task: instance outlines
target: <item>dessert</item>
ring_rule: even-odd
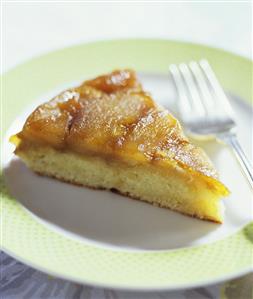
[[[109,74],[100,76],[92,80],[86,81],[78,87],[66,90],[51,100],[41,105],[33,111],[26,121],[21,132],[11,137],[11,141],[16,145],[15,153],[25,162],[28,167],[39,174],[56,178],[63,181],[93,188],[113,190],[127,196],[180,212],[195,217],[220,223],[222,222],[222,211],[221,198],[227,196],[229,192],[225,186],[219,181],[217,173],[204,151],[190,142],[185,136],[179,123],[167,110],[157,105],[149,93],[145,92],[137,79],[134,70],[117,70]]]

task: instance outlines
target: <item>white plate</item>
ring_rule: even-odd
[[[231,195],[224,200],[225,210],[224,224],[221,225],[196,219],[112,193],[105,191],[97,191],[75,186],[52,179],[39,176],[30,171],[22,162],[12,154],[13,148],[7,140],[11,134],[18,132],[21,128],[28,114],[37,106],[38,102],[42,102],[50,98],[59,91],[63,89],[62,85],[61,87],[40,99],[21,116],[13,124],[8,132],[4,147],[5,174],[7,186],[14,197],[18,199],[22,205],[40,221],[60,233],[72,238],[87,242],[94,242],[98,245],[125,250],[165,250],[199,245],[215,241],[230,235],[240,229],[252,219],[252,206],[251,191],[234,157],[228,148],[214,141],[197,143],[204,148],[219,171],[221,180],[226,184],[231,191]],[[176,97],[170,81],[166,76],[154,74],[141,74],[140,78],[146,90],[150,91],[155,99],[170,110],[176,113]],[[248,105],[239,99],[234,97],[230,99],[239,121],[238,135],[244,149],[248,155],[252,152],[250,130],[251,126],[252,110]],[[68,86],[74,86],[73,82]]]

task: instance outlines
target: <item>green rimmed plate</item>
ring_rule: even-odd
[[[19,202],[9,196],[6,190],[2,198],[2,238],[3,248],[10,254],[32,266],[49,273],[75,281],[117,288],[134,289],[176,289],[216,282],[248,272],[252,266],[252,223],[240,231],[214,243],[171,250],[153,251],[125,251],[103,247],[75,239],[40,222],[25,210]],[[170,63],[177,63],[183,61],[196,60],[204,57],[209,60],[221,80],[224,87],[233,93],[249,101],[251,94],[251,62],[246,59],[218,50],[198,45],[160,40],[123,40],[102,42],[77,46],[54,52],[30,61],[14,69],[3,76],[3,96],[6,104],[3,108],[3,126],[5,132],[20,113],[36,99],[42,95],[70,82],[109,71],[115,68],[126,67],[134,68],[140,72],[166,74]]]

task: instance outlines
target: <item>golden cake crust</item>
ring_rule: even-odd
[[[183,133],[179,122],[166,110],[157,106],[149,94],[144,92],[133,71],[129,70],[120,70],[85,82],[78,87],[65,91],[50,101],[41,105],[30,115],[25,124],[22,131],[18,134],[19,138],[50,145],[57,149],[68,149],[76,152],[94,155],[95,154],[132,163],[154,163],[164,168],[168,164],[180,167],[217,180],[217,173],[203,150],[189,142]]]

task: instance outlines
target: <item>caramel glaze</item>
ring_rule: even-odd
[[[129,70],[118,70],[85,82],[78,87],[65,91],[50,101],[39,106],[28,118],[22,131],[18,134],[18,138],[49,145],[60,150],[69,149],[76,152],[96,154],[119,159],[133,163],[155,163],[162,166],[171,165],[189,169],[195,172],[211,178],[217,179],[217,174],[204,151],[190,143],[184,135],[179,123],[168,111],[158,107],[148,93],[144,92],[133,71]]]

